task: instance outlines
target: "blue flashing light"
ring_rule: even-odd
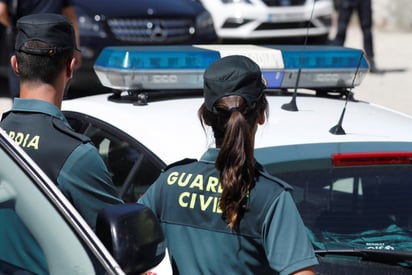
[[[262,71],[262,76],[266,83],[266,87],[270,89],[282,88],[282,81],[284,76],[284,72],[278,71]]]
[[[182,46],[144,46],[140,47],[109,47],[104,49],[96,61],[95,66],[108,69],[135,70],[150,70],[163,69],[167,70],[182,69],[205,69],[213,62],[220,58],[219,52],[199,49],[192,47],[185,47],[182,51]]]
[[[362,69],[368,69],[368,64],[365,58],[362,50],[350,48],[346,48],[335,46],[276,46],[276,49],[281,50],[285,67],[285,69],[338,69],[351,69],[355,68]]]
[[[181,45],[177,46],[146,46],[108,47],[103,50],[97,60],[94,67],[97,75],[104,86],[120,90],[140,90],[203,89],[203,73],[213,62],[224,56],[235,54],[242,54],[248,56],[261,66],[262,76],[266,81],[268,89],[291,88],[328,88],[337,89],[353,87],[359,85],[366,75],[369,67],[362,50],[335,46],[287,46],[283,45],[277,46],[269,45],[265,46],[217,45]]]

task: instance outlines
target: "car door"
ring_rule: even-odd
[[[30,274],[46,272],[50,274],[96,274],[104,270],[109,274],[122,274],[116,269],[117,264],[91,229],[59,190],[27,155],[9,139],[6,133],[0,129],[0,246],[0,274]],[[15,261],[16,257],[23,259]],[[25,266],[28,261],[32,263]],[[30,246],[25,245],[30,242]],[[15,240],[24,240],[19,242]],[[17,247],[12,245],[21,245]]]
[[[161,170],[165,167],[165,163],[161,160],[142,144],[135,139],[119,129],[103,121],[81,113],[68,111],[63,111],[70,124],[76,131],[90,137],[106,164],[112,177],[113,182],[118,190],[120,196],[126,202],[136,202],[140,195],[141,196],[160,174]]]

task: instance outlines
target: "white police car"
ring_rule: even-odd
[[[217,35],[220,39],[227,40],[235,39],[246,40],[269,39],[278,38],[315,37],[322,42],[327,40],[332,24],[332,17],[334,10],[332,0],[201,0],[202,3],[211,14],[213,19]]]
[[[108,207],[98,216],[95,233],[91,229],[58,188],[41,170],[22,149],[17,146],[7,135],[4,131],[0,129],[0,217],[2,221],[0,225],[0,241],[11,232],[15,232],[13,238],[19,239],[23,237],[17,234],[22,230],[14,227],[15,223],[9,223],[3,222],[11,218],[18,217],[28,229],[42,250],[48,265],[49,274],[137,274],[145,272],[160,263],[165,256],[163,234],[153,213],[147,208],[138,204],[119,205]],[[20,266],[13,265],[10,259],[1,259],[0,264],[0,274],[34,274]],[[26,254],[18,255],[27,262],[37,259],[34,255],[39,253],[35,247],[28,245],[26,247],[18,246],[16,250],[25,250]],[[11,251],[4,251],[0,246],[1,254],[7,257]]]
[[[111,171],[120,194],[126,201],[135,201],[156,178],[166,165],[183,158],[198,158],[213,141],[211,132],[204,133],[196,113],[202,102],[202,74],[209,64],[226,55],[241,54],[249,56],[259,64],[266,82],[270,113],[268,121],[259,128],[256,138],[256,158],[274,175],[294,186],[294,196],[321,264],[315,268],[318,274],[407,274],[412,266],[412,189],[409,185],[412,180],[412,117],[365,102],[357,101],[353,95],[353,89],[360,85],[368,71],[368,64],[361,50],[328,46],[264,46],[242,45],[195,45],[193,46],[111,47],[104,50],[95,64],[95,70],[103,84],[114,89],[114,93],[91,96],[64,101],[62,108],[73,127],[91,137]]]

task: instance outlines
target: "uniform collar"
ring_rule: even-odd
[[[209,148],[202,156],[200,159],[201,162],[214,163],[215,163],[216,160],[218,156],[220,150],[216,148]]]
[[[220,149],[218,148],[209,148],[201,157],[199,161],[202,162],[211,163],[215,163],[217,159]],[[262,172],[264,169],[262,165],[255,160],[256,170]]]
[[[62,120],[67,124],[68,124],[66,119],[60,109],[56,106],[46,101],[34,99],[19,98],[15,98],[13,102],[13,105],[11,109],[12,112],[33,112],[46,114],[60,119]]]
[[[220,149],[216,148],[209,148],[201,157],[199,161],[199,162],[210,163],[215,163],[219,153]],[[262,175],[266,176],[265,177],[274,179],[274,177],[269,173],[266,170],[260,163],[255,160],[255,176]],[[294,190],[291,186],[284,182],[276,178],[276,181],[281,183],[284,186],[290,189],[290,190]]]

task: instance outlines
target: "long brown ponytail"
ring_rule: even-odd
[[[262,93],[261,99],[252,106],[248,106],[245,100],[240,96],[226,96],[219,99],[214,106],[214,111],[208,111],[203,104],[198,112],[202,125],[209,125],[212,127],[217,146],[220,150],[216,163],[216,167],[220,174],[220,180],[223,191],[220,201],[220,207],[223,213],[225,219],[231,229],[236,229],[242,216],[247,208],[247,199],[249,191],[253,186],[254,182],[255,169],[254,150],[254,136],[259,117],[265,112],[267,113],[267,102],[265,97]]]

